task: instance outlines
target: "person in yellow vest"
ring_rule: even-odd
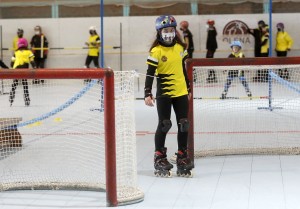
[[[278,30],[276,38],[276,47],[275,49],[278,57],[285,57],[287,56],[287,52],[290,51],[293,44],[293,40],[289,34],[285,31],[284,30],[284,24],[282,23],[278,23],[277,26],[277,30]],[[283,78],[288,80],[289,78],[289,73],[287,69],[279,69],[279,73],[278,71],[279,76]]]
[[[91,26],[89,29],[90,36],[88,42],[85,43],[86,46],[88,46],[88,54],[86,58],[85,65],[86,68],[89,68],[92,61],[93,61],[95,67],[98,68],[99,68],[99,49],[101,41],[99,36],[97,33],[95,26]],[[91,80],[87,79],[89,80],[85,80],[85,82],[89,82]]]
[[[18,49],[14,54],[12,58],[12,65],[13,69],[22,68],[29,68],[29,64],[31,64],[33,68],[37,68],[36,67],[34,60],[34,54],[28,48],[28,43],[26,39],[24,38],[20,38],[18,42]],[[30,105],[30,101],[28,88],[28,84],[27,79],[21,79],[21,82],[23,86],[25,107]],[[13,82],[12,87],[9,98],[10,105],[11,107],[14,101],[16,89],[19,83],[19,79],[14,79]]]
[[[250,99],[252,98],[252,94],[249,88],[248,83],[244,74],[244,71],[242,70],[230,70],[229,69],[228,74],[224,88],[224,90],[221,96],[221,99],[226,99],[227,97],[228,90],[231,85],[232,81],[236,78],[238,78],[244,87],[247,95]],[[241,41],[233,41],[230,46],[232,50],[231,54],[227,57],[230,58],[243,58],[245,57],[242,51],[241,52],[242,46],[240,42]]]
[[[269,27],[268,25],[264,25],[266,26],[262,27],[261,48],[261,53],[260,51],[261,57],[268,57],[269,55]],[[268,80],[268,70],[258,70],[258,82],[267,82]]]
[[[17,36],[14,37],[13,42],[13,51],[17,51],[18,49],[18,40],[21,38],[23,38],[24,32],[24,31],[22,28],[18,28],[17,31]]]

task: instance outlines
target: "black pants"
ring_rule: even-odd
[[[289,78],[289,73],[287,69],[287,68],[283,69],[278,69],[278,73],[281,78],[288,80]],[[286,57],[287,55],[287,51],[276,51],[277,55],[277,57]]]
[[[165,142],[167,133],[166,132],[162,130],[164,120],[170,120],[171,116],[171,113],[172,105],[174,110],[176,117],[178,132],[177,136],[178,150],[186,150],[187,148],[187,142],[188,132],[182,132],[180,129],[180,125],[179,123],[180,119],[187,119],[188,115],[188,109],[189,105],[188,100],[188,95],[178,97],[174,98],[164,97],[158,97],[156,103],[157,101],[157,109],[159,121],[155,135],[155,148],[156,150],[160,150],[165,147]]]
[[[214,82],[216,81],[216,77],[215,70],[211,69],[210,69],[208,73],[208,76],[207,81],[210,82]],[[207,58],[213,58],[214,56],[215,50],[207,50],[206,57]]]
[[[94,64],[96,68],[99,68],[99,56],[89,56],[89,54],[86,58],[85,65],[88,69],[89,68],[92,61],[93,61]]]
[[[46,58],[36,57],[35,56],[34,60],[37,68],[44,68],[45,66],[45,64]],[[34,79],[33,82],[33,84],[37,84],[46,82],[44,80]]]
[[[15,92],[17,87],[19,83],[19,80],[18,79],[14,79],[13,81],[12,88],[10,92],[10,99],[9,97],[10,103],[13,103],[15,96]],[[22,79],[21,81],[23,86],[24,96],[24,100],[25,102],[30,100],[29,96],[28,85],[27,79]]]

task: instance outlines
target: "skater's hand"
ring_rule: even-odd
[[[153,96],[149,96],[144,99],[146,105],[151,107],[154,106],[155,102],[155,98]]]

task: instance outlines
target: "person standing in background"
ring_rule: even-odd
[[[19,50],[18,49],[18,40],[21,38],[23,38],[24,32],[25,31],[21,28],[18,28],[17,31],[17,36],[14,37],[13,42],[13,51]]]
[[[266,24],[265,23],[263,20],[260,20],[258,23],[258,28],[252,29],[247,28],[249,29],[246,31],[254,37],[254,56],[257,57],[261,57],[261,46],[262,36],[263,32],[262,31]],[[258,69],[257,74],[253,79],[254,82],[260,82],[262,77],[261,76],[262,73],[260,69],[259,71]]]
[[[41,26],[36,26],[34,29],[35,34],[32,38],[30,44],[31,44],[32,52],[33,52],[36,65],[37,68],[44,68],[45,66],[45,62],[47,58],[48,52],[48,41],[46,37],[42,32],[42,30]],[[33,84],[45,83],[44,82],[44,80],[39,80],[35,79],[34,81],[33,79]]]
[[[188,53],[188,57],[191,58],[193,58],[194,47],[193,36],[189,29],[188,30],[189,25],[188,21],[182,21],[180,24],[180,30],[183,31],[183,38],[184,42],[186,45],[186,49]]]
[[[15,52],[13,57],[12,58],[12,65],[13,69],[18,69],[18,68],[22,69],[29,68],[29,64],[31,64],[33,68],[37,68],[36,67],[34,60],[34,56],[31,50],[28,49],[28,43],[26,39],[21,37],[18,41],[18,48]],[[10,105],[11,107],[13,103],[15,98],[16,89],[19,84],[20,81],[23,86],[23,90],[24,94],[23,96],[25,104],[25,106],[29,106],[30,104],[30,100],[27,79],[14,79],[10,93],[9,100]]]
[[[279,23],[275,26],[277,26],[277,32],[278,30],[276,37],[276,46],[275,50],[277,54],[277,57],[285,57],[287,56],[287,52],[290,51],[291,48],[293,44],[293,40],[290,36],[285,30],[284,32],[284,25],[283,23]],[[289,78],[289,73],[287,69],[279,69],[278,72],[279,76],[284,79],[288,80]]]
[[[261,42],[262,32],[263,34],[262,30],[265,26],[266,25],[264,21],[262,20],[261,19],[258,23],[258,28],[252,29],[250,29],[248,28],[247,32],[251,34],[254,38],[254,56],[256,57],[260,57],[261,49]]]
[[[261,49],[260,56],[263,57],[268,57],[269,55],[269,29],[268,25],[265,25],[262,29],[261,45]],[[259,82],[267,82],[269,80],[268,77],[268,70],[259,70],[257,76],[258,77],[257,80]]]
[[[207,33],[206,50],[207,48],[206,58],[213,58],[215,52],[218,47],[216,38],[217,36],[217,31],[214,25],[215,23],[215,21],[213,20],[208,20],[207,22],[208,30],[207,28]],[[212,83],[217,82],[215,71],[212,68],[209,72],[207,80],[208,83]]]
[[[86,58],[85,64],[85,68],[89,68],[92,61],[93,61],[95,67],[98,68],[99,68],[99,49],[101,42],[99,35],[97,33],[96,28],[95,26],[91,26],[89,29],[90,36],[88,42],[85,42],[85,45],[88,46],[88,54]],[[83,82],[90,82],[90,79],[87,79]]]

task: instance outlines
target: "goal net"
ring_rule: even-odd
[[[189,146],[195,157],[221,155],[246,154],[300,154],[300,148],[300,58],[295,57],[293,58],[255,58],[233,59],[192,59],[188,61],[187,66],[192,85],[193,99],[190,103],[190,115],[191,123],[189,139]]]
[[[1,135],[0,147],[1,151],[0,162],[0,191],[27,189],[65,189],[97,191],[102,191],[106,192],[107,205],[120,205],[143,201],[143,192],[138,189],[137,184],[136,142],[134,104],[134,84],[135,72],[115,72],[105,69],[39,69],[34,71],[21,69],[19,70],[3,70],[0,74],[0,79],[3,79],[4,93],[0,95],[1,109],[0,115]],[[18,85],[15,91],[15,96],[12,103],[12,87],[18,80]],[[27,86],[25,80],[28,85],[29,96],[24,91],[23,87]],[[35,79],[48,79],[43,82],[36,82]],[[30,104],[26,103],[30,98]]]

